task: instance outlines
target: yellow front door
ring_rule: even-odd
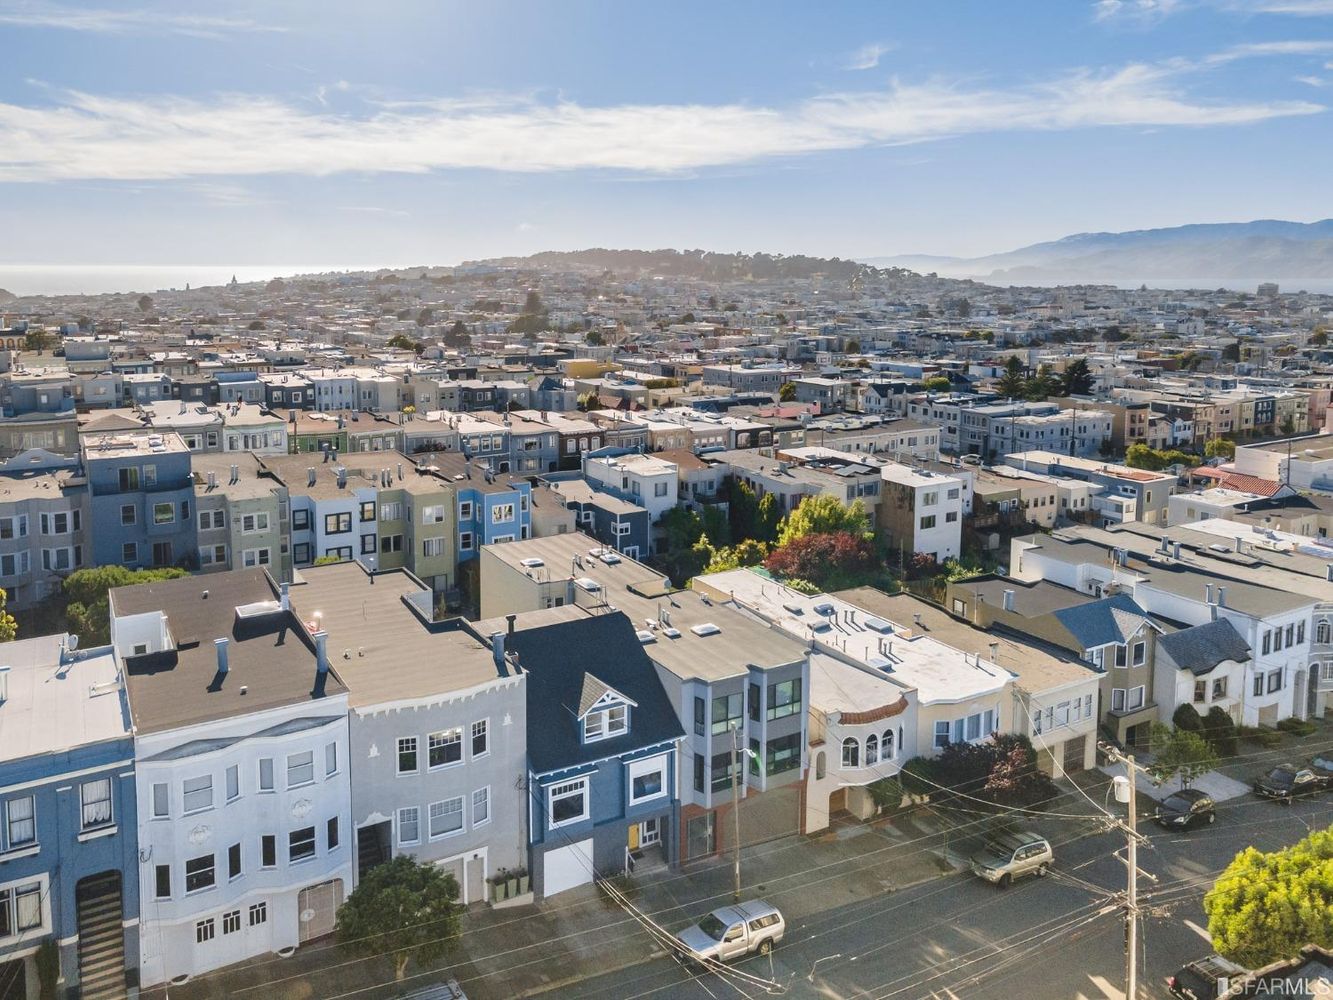
[[[639,823],[629,825],[628,832],[628,846],[631,851],[637,850],[639,846],[639,838],[640,836]]]

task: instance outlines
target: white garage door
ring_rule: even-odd
[[[593,881],[592,859],[593,855],[593,842],[590,838],[573,844],[547,852],[544,856],[544,897],[549,897],[576,886],[588,884]]]

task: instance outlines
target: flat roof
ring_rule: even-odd
[[[0,647],[0,662],[9,667],[8,696],[0,705],[0,760],[11,761],[41,754],[64,753],[82,745],[129,737],[130,721],[123,694],[119,667],[109,646],[69,655],[62,664],[61,653],[68,636],[59,634],[12,641]]]
[[[677,676],[721,679],[744,674],[750,664],[764,668],[794,663],[804,658],[804,645],[787,634],[691,591],[671,589],[663,574],[624,555],[610,565],[593,553],[603,553],[601,543],[580,531],[566,534],[486,546],[485,550],[523,574],[531,570],[522,564],[522,559],[541,558],[552,579],[590,578],[600,585],[604,602],[588,609],[591,614],[601,614],[609,606],[628,615],[637,630],[653,632],[653,638],[644,648],[652,660]],[[690,629],[710,623],[718,628],[712,635],[698,635]],[[668,626],[681,634],[673,639],[662,630]],[[575,569],[574,558],[578,556],[581,565]]]
[[[156,429],[143,428],[100,432],[86,432],[81,435],[80,443],[85,459],[112,459],[130,456],[143,457],[172,453],[190,453],[188,448],[179,433],[168,429]]]
[[[271,495],[280,488],[276,479],[264,474],[264,468],[254,454],[245,452],[213,453],[195,453],[192,457],[192,469],[197,497],[221,495],[237,500],[262,498]],[[208,475],[211,471],[215,476],[215,486],[209,487]],[[231,476],[232,465],[237,468],[237,480],[232,483]]]
[[[805,595],[749,569],[707,575],[698,579],[709,588],[729,594],[736,603],[803,642],[810,640],[837,647],[843,654],[882,672],[897,683],[917,690],[920,703],[951,703],[1002,691],[1011,678],[1008,672],[985,658],[973,658],[914,627],[910,619],[905,623],[880,618],[830,594]]]
[[[110,590],[112,618],[157,612],[164,613],[175,648],[162,653],[123,657],[131,711],[137,733],[152,733],[347,694],[334,669],[321,676],[317,673],[314,643],[305,625],[290,610],[243,620],[237,613],[237,607],[275,601],[279,592],[266,572],[259,568],[180,578]],[[228,637],[229,673],[220,676],[214,639]]]
[[[433,607],[433,594],[421,581],[402,569],[370,574],[355,561],[301,569],[302,582],[291,586],[292,603],[303,620],[312,621],[317,610],[328,636],[328,653],[349,693],[349,705],[363,707],[471,689],[496,681],[500,677],[488,646],[463,629],[460,622],[430,624],[406,604],[408,597],[423,602],[427,615]]]
[[[985,657],[1015,675],[1029,692],[1037,693],[1096,677],[1087,666],[1055,645],[1032,640],[1019,642],[1012,634],[978,628],[949,614],[945,609],[914,595],[903,593],[892,595],[871,587],[859,587],[833,595],[874,615],[892,621],[911,623],[914,630],[918,624],[924,632],[955,648]]]

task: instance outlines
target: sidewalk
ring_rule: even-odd
[[[596,887],[566,891],[551,902],[496,911],[477,905],[463,917],[462,934],[436,968],[422,970],[413,962],[403,983],[394,984],[392,964],[387,957],[363,958],[345,953],[329,940],[310,944],[288,959],[262,958],[169,990],[171,1000],[211,1000],[224,997],[257,1000],[326,1000],[355,997],[370,1000],[404,995],[453,978],[471,999],[528,997],[556,991],[578,979],[626,969],[663,955],[663,950],[633,918]],[[811,837],[791,835],[742,850],[742,896],[761,897],[779,906],[790,923],[958,871],[957,849],[981,828],[982,816],[924,806],[864,823],[838,818],[828,831]],[[732,900],[733,872],[729,856],[616,882],[636,906],[673,933]],[[1097,831],[1094,825],[1064,818],[1034,816],[1023,824],[1041,831],[1057,845]],[[1094,813],[1089,800],[1069,788],[1046,811],[1064,816]],[[143,995],[158,1000],[166,995],[159,987]]]

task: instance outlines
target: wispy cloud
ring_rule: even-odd
[[[27,0],[27,2],[0,2],[0,24],[21,27],[105,34],[170,34],[215,39],[234,34],[284,31],[279,27],[263,24],[247,18],[236,18],[199,14],[170,13],[146,8],[114,9],[69,6],[49,3],[42,0]]]
[[[822,95],[784,107],[734,104],[635,104],[603,106],[502,96],[387,105],[362,102],[360,115],[252,95],[226,94],[200,100],[181,97],[121,98],[79,93],[45,93],[40,107],[0,103],[0,181],[154,180],[271,174],[412,173],[457,169],[534,172],[598,169],[645,176],[663,176],[831,151],[920,143],[969,134],[1119,127],[1223,127],[1323,112],[1325,106],[1305,100],[1210,99],[1192,95],[1187,78],[1208,65],[1199,61],[1186,64],[1132,64],[1113,71],[1077,70],[1034,85],[1005,89],[936,81]],[[1261,51],[1218,53],[1228,59],[1275,53]]]
[[[864,45],[852,53],[844,60],[843,68],[852,71],[864,71],[878,67],[883,56],[894,49],[897,45],[880,42],[873,42]]]
[[[1333,15],[1333,0],[1092,0],[1093,19],[1103,22],[1136,22],[1150,24],[1182,11],[1201,8],[1210,8],[1242,15],[1265,14],[1316,17]]]

